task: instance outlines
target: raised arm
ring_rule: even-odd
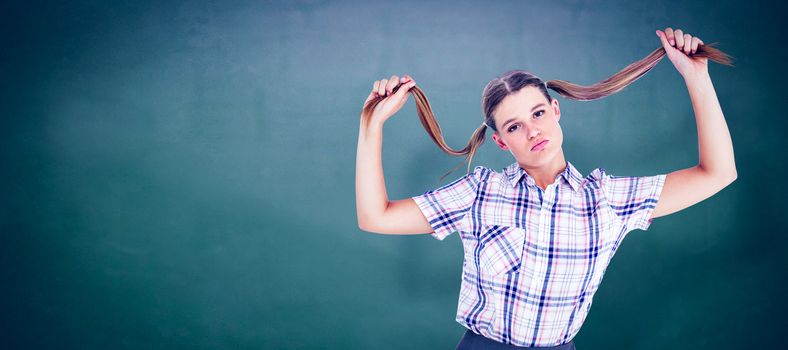
[[[652,218],[674,213],[708,198],[727,186],[737,178],[737,174],[731,137],[708,71],[706,58],[692,58],[691,55],[702,42],[699,38],[684,34],[680,29],[674,30],[667,28],[665,32],[657,31],[667,55],[684,79],[688,90],[695,115],[698,135],[699,161],[697,165],[667,174],[661,195],[653,212]]]
[[[367,101],[378,96],[388,96],[385,100],[381,101],[376,107],[366,126],[360,120],[360,124],[356,163],[356,201],[358,224],[362,230],[377,233],[392,233],[405,234],[428,233],[434,231],[412,198],[393,201],[389,201],[387,194],[382,165],[382,130],[385,120],[397,112],[407,100],[409,89],[416,84],[407,76],[401,79],[394,75],[389,79],[384,79],[375,82]],[[400,79],[403,85],[397,92],[392,94],[392,90],[400,84]]]

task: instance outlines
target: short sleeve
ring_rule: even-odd
[[[453,232],[466,229],[464,221],[465,215],[471,208],[476,197],[483,167],[477,166],[474,171],[436,189],[430,190],[418,196],[411,197],[418,206],[434,231],[431,235],[438,240],[442,240]]]
[[[636,177],[609,175],[605,174],[602,178],[602,188],[607,199],[608,203],[618,218],[622,220],[627,232],[631,231],[635,229],[647,230],[652,222],[651,215],[658,201],[666,178],[666,174]]]

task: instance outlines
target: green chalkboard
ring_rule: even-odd
[[[710,64],[710,72],[733,139],[738,169],[737,181],[704,202],[655,220],[649,230],[630,232],[612,261],[585,324],[574,341],[580,349],[721,349],[779,347],[785,312],[786,225],[784,113],[779,111],[785,77],[779,4],[754,5],[731,1],[604,2],[358,2],[299,1],[17,2],[2,5],[0,181],[2,348],[149,349],[453,349],[465,329],[454,321],[464,253],[457,235],[440,242],[426,235],[383,235],[362,231],[357,225],[354,184],[359,112],[374,81],[396,74],[411,74],[428,96],[450,146],[463,147],[481,121],[480,96],[487,81],[511,69],[526,69],[541,77],[590,84],[606,78],[660,46],[653,30],[670,26],[683,28],[736,57],[736,68]],[[565,156],[585,175],[598,166],[620,175],[654,175],[695,165],[698,158],[694,115],[683,79],[666,59],[620,93],[596,101],[580,102],[560,98]],[[399,199],[417,195],[464,175],[463,167],[441,181],[440,176],[463,160],[441,152],[423,131],[412,100],[384,126],[383,161],[389,198]],[[514,160],[488,139],[473,161],[498,170]]]

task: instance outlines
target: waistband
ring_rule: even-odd
[[[502,343],[475,333],[468,329],[462,337],[455,350],[480,350],[485,349],[496,350],[576,350],[575,345],[573,341],[561,345],[546,347],[521,347]]]

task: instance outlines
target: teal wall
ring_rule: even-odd
[[[149,2],[61,1],[2,5],[0,184],[0,287],[3,348],[268,349],[453,349],[465,329],[455,322],[463,249],[456,233],[442,242],[425,235],[381,235],[360,231],[356,221],[354,180],[359,111],[374,81],[395,74],[411,74],[428,96],[450,145],[461,148],[481,121],[480,94],[488,80],[510,69],[526,69],[542,77],[592,85],[660,47],[654,29],[682,28],[736,57],[735,68],[710,63],[710,72],[734,142],[739,180],[709,199],[677,213],[656,219],[650,229],[629,234],[607,271],[586,323],[575,339],[578,349],[713,349],[758,348],[780,340],[785,325],[786,263],[785,113],[778,108],[784,99],[785,51],[777,5],[734,2],[526,1],[488,2],[334,2],[316,1]],[[652,175],[694,166],[698,155],[694,115],[683,80],[666,58],[656,68],[618,94],[589,103],[560,98],[565,155],[585,175],[598,166],[618,175]],[[390,199],[407,198],[449,182],[438,178],[463,159],[442,153],[421,128],[412,99],[384,128],[383,161]],[[510,153],[496,149],[488,137],[473,163],[499,169],[514,160]]]

